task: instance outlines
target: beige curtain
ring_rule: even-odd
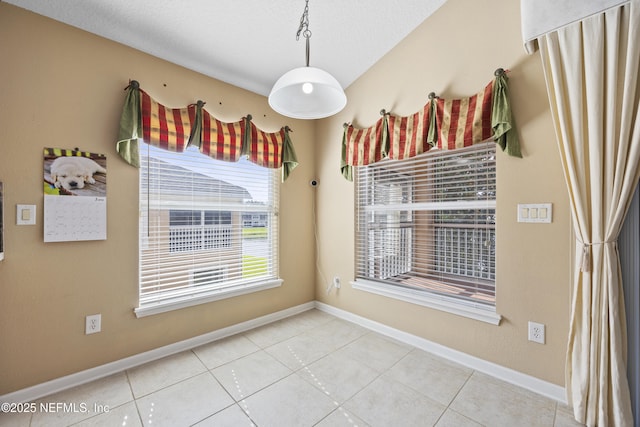
[[[576,252],[566,370],[567,395],[577,421],[590,426],[633,426],[626,370],[626,329],[621,275],[616,241],[639,177],[640,141],[640,118],[639,113],[640,91],[639,77],[640,41],[640,0],[633,0],[628,4],[611,9],[538,38],[560,153],[570,197],[576,242]]]

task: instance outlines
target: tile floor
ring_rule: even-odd
[[[84,385],[36,401],[53,406],[50,413],[38,411],[33,414],[14,415],[0,414],[0,426],[200,426],[258,427],[409,426],[464,427],[491,426],[537,426],[560,427],[577,426],[567,408],[562,404],[443,359],[317,310],[310,311],[175,355]]]

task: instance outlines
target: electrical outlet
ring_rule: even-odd
[[[101,314],[94,314],[96,315],[92,315],[86,316],[85,327],[85,334],[91,334],[96,333],[101,331]]]
[[[528,337],[529,341],[536,342],[536,343],[545,344],[545,326],[546,325],[530,321],[528,323]]]
[[[335,276],[333,279],[333,286],[337,289],[339,289],[341,286],[341,284],[339,276]]]

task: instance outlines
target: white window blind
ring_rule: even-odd
[[[431,151],[416,157],[400,161],[387,160],[355,169],[356,204],[356,279],[376,282],[392,287],[427,293],[476,307],[495,308],[495,285],[496,265],[495,261],[496,181],[495,143],[490,142],[455,151]]]
[[[155,148],[141,142],[140,147],[139,306],[135,313],[142,315],[159,307],[175,308],[279,285],[277,256],[279,171],[258,166],[243,158],[238,163],[217,161],[199,153],[196,147],[189,148],[181,154]]]

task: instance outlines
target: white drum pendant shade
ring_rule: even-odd
[[[293,69],[280,77],[273,87],[268,99],[269,104],[273,110],[285,116],[300,119],[320,119],[336,114],[344,108],[347,101],[345,93],[337,80],[331,75],[325,71],[314,67],[306,66]]]

